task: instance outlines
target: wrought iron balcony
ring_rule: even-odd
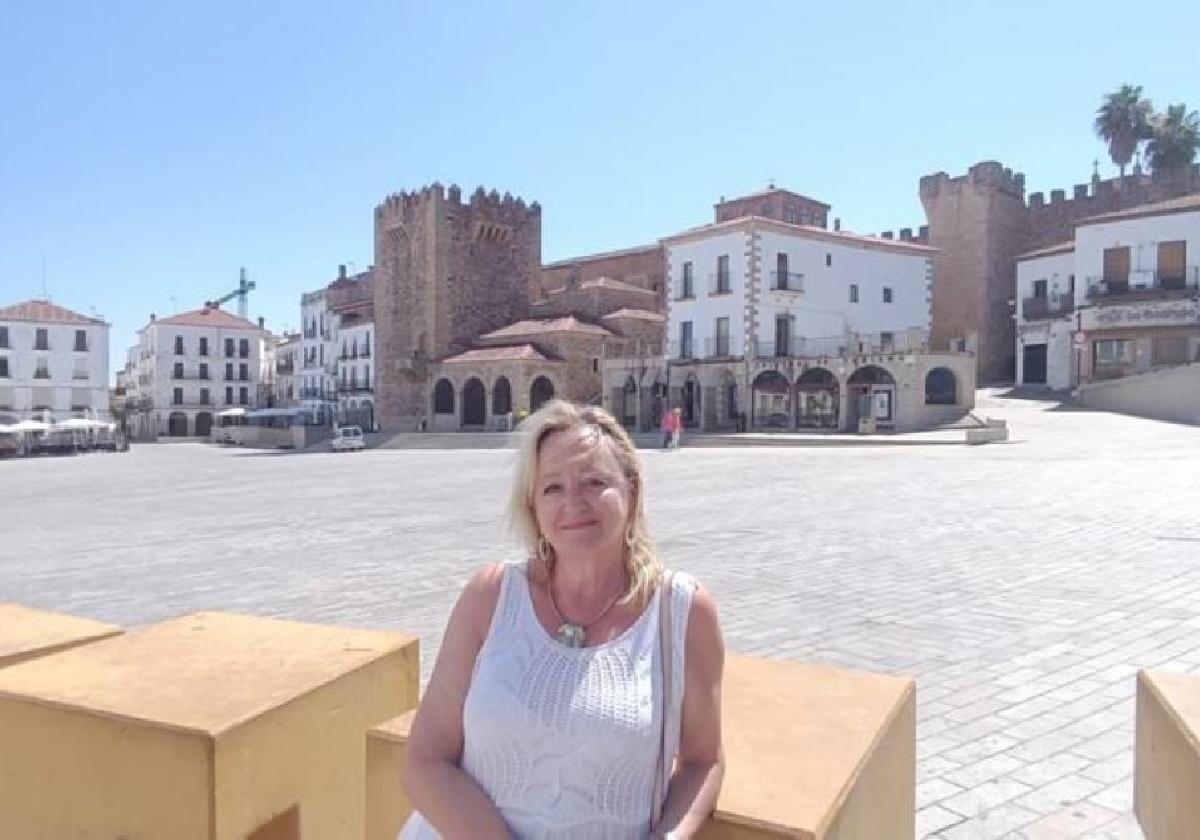
[[[1074,310],[1074,297],[1068,293],[1051,297],[1027,297],[1022,300],[1022,318],[1028,321],[1052,319],[1071,314]]]
[[[804,291],[804,277],[803,273],[775,271],[771,273],[771,278],[770,291],[793,292],[799,293]]]
[[[1168,299],[1200,294],[1200,266],[1188,266],[1182,273],[1141,270],[1132,271],[1125,277],[1087,277],[1087,297],[1092,300],[1117,299],[1124,301]]]

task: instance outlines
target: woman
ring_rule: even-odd
[[[717,613],[711,596],[684,574],[666,575],[651,543],[644,515],[644,485],[639,457],[627,434],[606,411],[555,400],[526,420],[509,507],[510,525],[532,554],[526,563],[490,565],[470,579],[451,614],[435,668],[417,714],[408,746],[405,785],[415,810],[401,838],[690,838],[713,810],[723,774],[720,721],[720,687],[724,653]]]

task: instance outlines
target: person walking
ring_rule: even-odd
[[[681,408],[677,407],[671,412],[672,420],[672,428],[671,449],[678,449],[680,445],[683,425]]]
[[[673,439],[674,413],[669,407],[663,413],[660,423],[660,430],[663,434],[661,450],[669,450]]]

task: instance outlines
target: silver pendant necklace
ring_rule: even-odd
[[[567,621],[563,616],[554,598],[552,580],[548,580],[547,585],[547,590],[552,608],[559,625],[555,633],[555,637],[558,642],[569,648],[581,648],[585,646],[587,632],[605,617],[621,598],[621,593],[617,594],[599,614],[589,622],[583,624]]]

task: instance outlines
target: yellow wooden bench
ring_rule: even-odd
[[[1134,810],[1147,840],[1200,840],[1200,675],[1144,670],[1138,673],[1137,691]]]
[[[727,660],[723,694],[723,734],[727,764],[726,776],[716,811],[699,836],[704,840],[762,840],[787,837],[808,840],[912,840],[915,834],[915,686],[911,680],[790,662],[731,656]],[[393,840],[412,808],[401,790],[403,756],[413,715],[408,713],[370,730],[367,741],[367,840]]]
[[[4,757],[0,764],[0,809],[5,837],[138,837],[183,840],[279,840],[295,838],[361,838],[365,832],[365,735],[369,728],[415,706],[419,683],[418,640],[414,637],[220,613],[200,613],[0,669],[0,732],[4,733]]]

